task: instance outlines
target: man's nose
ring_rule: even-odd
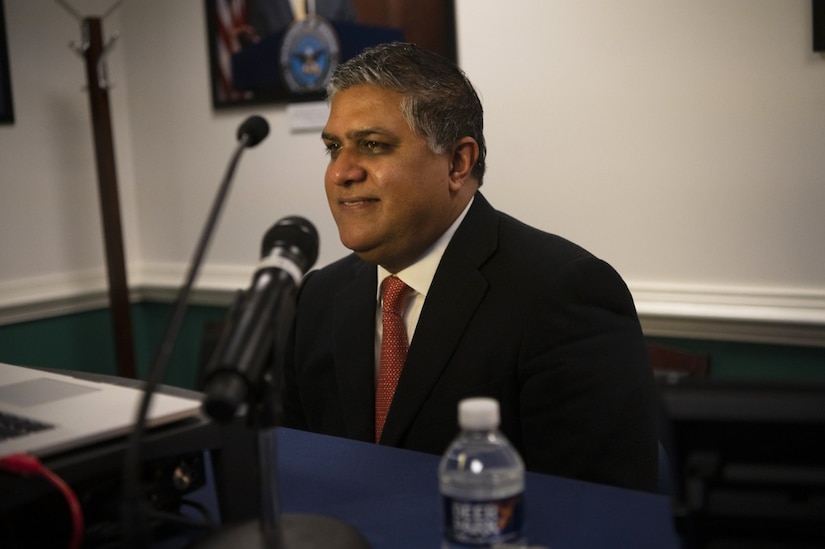
[[[346,186],[358,182],[363,181],[366,177],[366,171],[358,160],[358,156],[343,149],[330,164],[327,170],[328,177],[333,184]]]

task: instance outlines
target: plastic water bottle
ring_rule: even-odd
[[[500,419],[498,402],[490,398],[473,398],[460,401],[458,413],[461,431],[442,457],[439,468],[439,483],[443,506],[443,536],[442,549],[491,548],[507,548],[524,547],[524,464],[518,453],[498,429]]]

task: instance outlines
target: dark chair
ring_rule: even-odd
[[[652,343],[647,343],[648,354],[651,366],[657,379],[666,384],[676,383],[683,378],[707,379],[710,369],[710,355],[705,353],[693,353]],[[673,453],[672,429],[668,412],[660,398],[660,440],[658,448],[658,468],[659,466],[657,492],[674,498],[678,497],[679,488],[677,480],[677,473],[671,460]]]

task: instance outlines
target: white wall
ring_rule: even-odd
[[[825,58],[811,52],[811,10],[809,0],[556,0],[456,0],[460,62],[479,90],[486,109],[489,167],[483,190],[496,206],[537,226],[576,240],[615,265],[628,281],[649,333],[825,343],[825,178]],[[232,147],[236,126],[249,114],[260,113],[270,121],[271,135],[260,146],[245,153],[199,284],[201,289],[227,290],[246,286],[256,261],[260,237],[273,222],[287,214],[302,214],[319,226],[322,265],[344,254],[322,196],[323,150],[316,133],[290,134],[282,105],[214,112],[211,106],[203,2],[199,0],[128,0],[104,21],[105,32],[121,34],[109,60],[114,126],[131,286],[172,290],[179,284]],[[65,46],[79,37],[79,24],[49,0],[5,0],[17,124],[0,127],[0,309],[7,321],[36,313],[31,304],[100,296],[105,280],[88,108],[81,60]],[[86,13],[99,13],[112,2],[85,0],[73,4]]]

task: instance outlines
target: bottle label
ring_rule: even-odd
[[[518,540],[522,536],[523,522],[523,498],[521,493],[504,499],[488,501],[471,501],[453,498],[447,496],[443,496],[444,537],[450,542],[471,545],[486,545]]]

